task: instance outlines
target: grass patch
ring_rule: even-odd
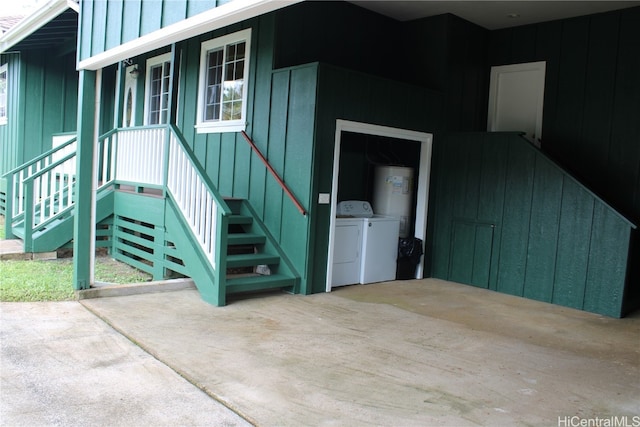
[[[71,259],[66,260],[44,261],[0,261],[0,301],[61,301],[74,299],[74,292],[71,285],[73,273],[73,267]]]
[[[72,286],[73,274],[73,261],[71,257],[53,260],[40,260],[0,261],[0,301],[7,302],[65,301],[76,299]],[[128,265],[114,260],[107,256],[96,257],[95,281],[117,284],[136,283],[150,281],[151,276]]]
[[[53,260],[8,260],[0,261],[0,301],[7,302],[65,301],[75,299],[75,294],[72,286],[73,276],[73,258],[61,258]],[[150,275],[121,262],[114,260],[108,256],[97,256],[95,267],[95,278],[96,282],[123,284],[144,282],[152,280]],[[4,216],[0,215],[0,240],[4,240]]]

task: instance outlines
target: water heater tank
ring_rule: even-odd
[[[395,217],[400,219],[400,238],[409,237],[412,219],[412,205],[414,178],[414,172],[412,168],[395,166],[379,166],[375,168],[374,181],[373,208],[375,214]]]

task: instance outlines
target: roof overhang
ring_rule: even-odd
[[[298,3],[303,0],[234,0],[225,4],[176,23],[133,40],[86,59],[79,62],[78,69],[97,70],[124,60],[195,36],[258,16]]]
[[[69,9],[74,10],[77,14],[79,11],[79,6],[77,2],[72,0],[50,0],[20,21],[0,37],[0,54],[7,51],[43,27],[57,17]]]

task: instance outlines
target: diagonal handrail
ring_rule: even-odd
[[[7,193],[5,209],[5,234],[8,239],[14,237],[13,228],[16,223],[24,218],[26,240],[32,234],[34,225],[48,223],[51,216],[67,211],[68,203],[71,199],[73,182],[75,181],[75,153],[78,139],[74,136],[67,141],[23,164],[5,173],[2,177],[6,182]]]
[[[283,190],[292,201],[296,207],[302,215],[306,215],[308,213],[305,209],[295,196],[272,166],[253,141],[246,133],[245,131],[241,131],[241,133],[244,138],[274,178]]]
[[[220,264],[220,255],[216,252],[220,249],[219,232],[226,233],[225,227],[220,227],[218,214],[226,216],[231,214],[231,210],[199,164],[193,161],[196,157],[176,127],[168,126],[170,131],[166,172],[166,187],[183,214],[200,245],[215,270]]]

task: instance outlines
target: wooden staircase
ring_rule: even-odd
[[[37,228],[29,238],[25,239],[25,232],[24,215],[20,216],[12,225],[12,234],[24,242],[24,251],[29,253],[50,252],[54,251],[68,244],[73,240],[74,226],[74,213],[72,209],[66,209],[60,215],[54,211],[55,216],[51,220],[47,221],[46,226]],[[112,190],[98,192],[97,207],[97,215],[96,222],[98,223],[102,221],[113,213],[113,199]],[[35,213],[36,217],[42,207],[37,207]]]
[[[281,256],[267,237],[266,232],[257,222],[251,212],[246,201],[239,199],[227,199],[226,201],[232,211],[229,221],[227,244],[227,273],[226,284],[227,294],[287,288],[292,289],[296,283],[296,277],[287,267],[281,264]]]

